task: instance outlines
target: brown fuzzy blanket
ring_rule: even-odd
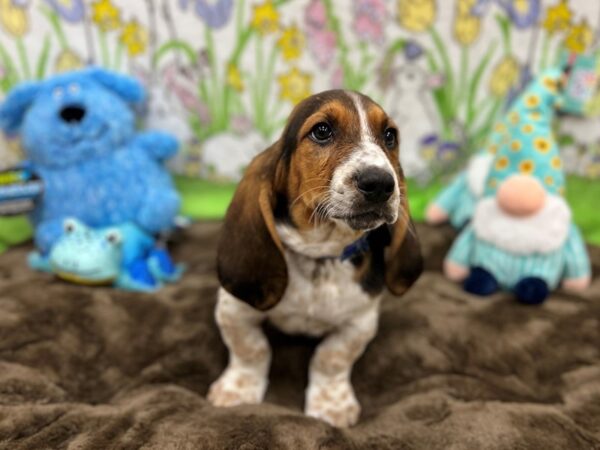
[[[438,269],[453,232],[419,226],[429,269],[406,297],[385,299],[379,334],[353,369],[353,384],[364,409],[359,425],[343,431],[302,415],[303,391],[307,381],[307,364],[316,341],[269,332],[275,351],[266,404],[223,409],[213,407],[204,399],[209,385],[225,367],[227,356],[212,317],[217,281],[214,271],[214,249],[219,223],[196,224],[174,251],[178,260],[189,264],[184,280],[153,295],[133,294],[105,288],[88,288],[69,285],[25,268],[26,247],[14,249],[0,257],[0,449],[305,449],[600,449],[600,278],[586,296],[572,296],[558,292],[543,307],[523,307],[504,294],[485,300],[469,296],[443,278]],[[600,249],[592,249],[596,274],[600,264]]]

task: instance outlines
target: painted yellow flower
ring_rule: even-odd
[[[456,16],[454,23],[454,35],[457,41],[463,46],[469,46],[479,37],[481,26],[481,19],[471,14],[460,14]]]
[[[252,27],[258,32],[263,35],[275,32],[279,29],[279,14],[272,1],[268,0],[262,4],[254,6],[253,16],[251,23]]]
[[[552,34],[566,30],[570,26],[572,13],[568,6],[567,0],[561,0],[556,5],[548,8],[542,26],[550,34]]]
[[[457,2],[457,6],[458,14],[461,15],[466,15],[471,14],[473,8],[476,4],[478,0],[458,0]]]
[[[554,169],[558,170],[562,168],[562,161],[560,157],[558,156],[556,156],[552,158],[551,163],[551,167]]]
[[[550,92],[555,93],[558,91],[558,81],[549,77],[544,77],[543,82],[544,87],[550,91]]]
[[[593,40],[593,33],[586,20],[582,19],[578,25],[572,25],[569,30],[564,42],[564,46],[569,50],[575,53],[583,53],[591,44]]]
[[[519,164],[519,170],[521,173],[528,174],[532,174],[535,169],[535,165],[533,161],[528,159],[523,161]]]
[[[498,122],[495,126],[494,128],[497,133],[501,133],[502,134],[507,132],[507,128],[505,124],[501,122]]]
[[[121,26],[120,11],[117,7],[112,4],[110,0],[98,0],[92,4],[92,21],[104,32],[117,29]]]
[[[412,32],[423,32],[430,28],[435,19],[436,13],[436,4],[434,0],[398,0],[398,21],[402,27]]]
[[[523,133],[528,134],[532,133],[533,131],[533,126],[530,124],[525,124],[522,128]]]
[[[499,158],[496,163],[495,166],[497,170],[505,170],[509,165],[509,160],[506,156],[502,156],[504,157]]]
[[[529,114],[529,119],[536,122],[540,120],[541,118],[541,112],[537,111],[534,111]]]
[[[490,188],[495,189],[497,187],[498,183],[497,179],[493,178],[491,178],[488,183],[488,184]]]
[[[488,147],[488,152],[493,155],[495,155],[496,154],[498,150],[498,146],[494,144],[493,144]]]
[[[71,49],[63,49],[57,56],[54,63],[54,68],[55,72],[60,73],[69,71],[81,68],[85,65],[81,57]]]
[[[288,61],[294,60],[300,57],[305,44],[305,40],[304,35],[300,29],[295,25],[293,25],[283,30],[282,34],[277,43],[277,44],[281,51],[284,59]]]
[[[26,6],[20,6],[11,0],[0,0],[0,24],[3,29],[14,38],[21,38],[29,31],[29,19],[26,10]]]
[[[517,83],[519,74],[519,64],[515,57],[507,55],[495,66],[492,72],[489,85],[490,90],[495,97],[504,97],[513,86]]]
[[[132,56],[136,56],[142,53],[146,50],[149,38],[147,30],[137,20],[133,19],[124,26],[119,39],[126,48],[129,55]]]
[[[309,96],[311,92],[311,87],[312,77],[310,74],[302,72],[294,67],[289,72],[278,77],[278,81],[280,88],[279,98],[283,100],[288,100],[292,103],[295,104]]]
[[[549,152],[551,148],[551,144],[549,140],[545,138],[541,137],[539,137],[534,140],[534,145],[535,149],[541,153],[545,153],[544,154]]]
[[[510,143],[510,148],[513,152],[517,152],[520,151],[522,147],[522,143],[520,141],[516,140],[515,140]]]
[[[545,177],[545,181],[546,185],[551,186],[555,185],[554,184],[554,180],[552,176],[549,175]]]
[[[540,100],[538,96],[534,94],[531,94],[525,98],[525,105],[529,108],[535,108],[540,105]]]
[[[514,111],[509,114],[509,118],[510,122],[514,125],[516,125],[519,123],[520,119],[519,113],[516,111]]]
[[[245,87],[241,74],[237,65],[229,63],[227,71],[227,84],[235,90],[239,92],[243,91]]]

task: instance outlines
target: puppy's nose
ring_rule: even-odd
[[[374,202],[383,202],[389,199],[393,192],[394,191],[395,183],[393,176],[387,171],[376,167],[370,167],[361,171],[356,175],[355,180],[357,189],[361,192],[367,201]]]
[[[74,123],[78,123],[82,121],[84,117],[86,112],[84,108],[79,105],[67,105],[60,110],[60,116],[62,120],[70,124]]]

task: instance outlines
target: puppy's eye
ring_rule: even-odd
[[[389,128],[384,131],[384,141],[385,145],[388,149],[392,149],[396,146],[397,138],[397,134],[396,130],[392,128]]]
[[[310,134],[310,138],[317,143],[323,144],[329,141],[332,137],[333,133],[330,125],[324,122],[320,122],[314,126],[311,130]]]

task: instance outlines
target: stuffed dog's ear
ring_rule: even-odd
[[[396,295],[401,295],[405,293],[419,277],[423,270],[423,259],[417,233],[411,218],[407,199],[406,186],[404,181],[401,186],[401,201],[399,219],[392,225],[387,227],[390,234],[390,243],[386,250],[385,259],[385,282],[389,290]]]
[[[217,260],[217,267],[219,279],[223,288],[237,298],[260,310],[266,310],[276,305],[281,299],[287,287],[288,277],[287,268],[283,253],[283,247],[275,228],[274,210],[277,202],[276,182],[277,176],[277,164],[280,155],[279,144],[275,144],[252,161],[238,187],[227,212],[218,247]]]
[[[14,134],[18,132],[23,121],[26,112],[35,99],[39,92],[41,87],[40,83],[30,82],[24,82],[19,85],[10,92],[4,101],[0,106],[0,128],[7,134]]]
[[[141,83],[132,77],[124,75],[97,67],[94,67],[87,70],[88,76],[95,81],[115,93],[125,101],[131,103],[141,103],[145,98],[145,91]]]

